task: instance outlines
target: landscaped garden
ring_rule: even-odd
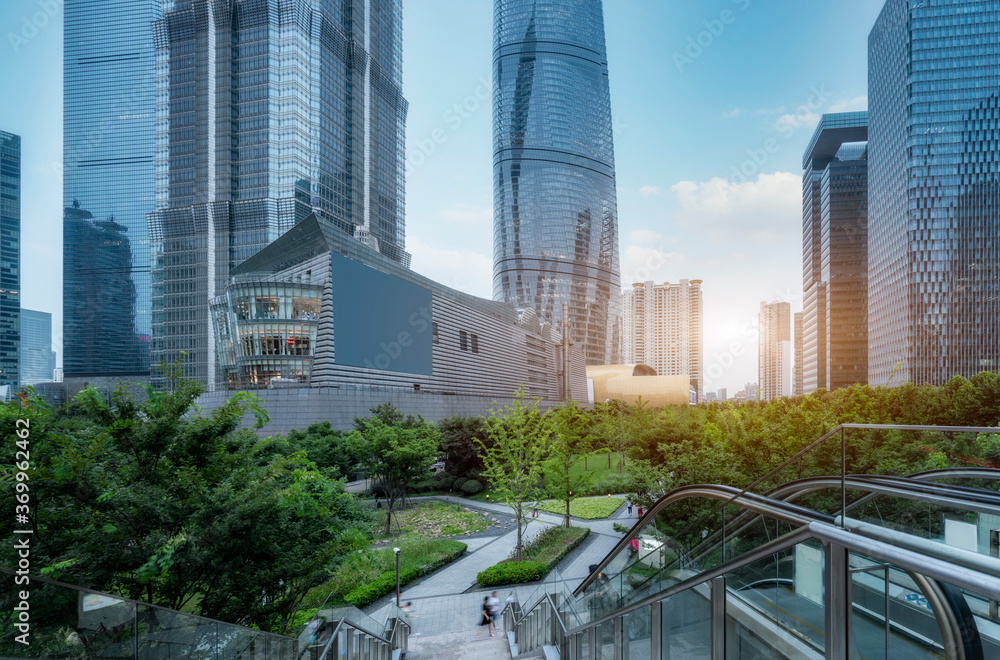
[[[507,560],[486,569],[477,575],[477,583],[482,587],[529,582],[541,579],[586,538],[590,532],[589,528],[581,527],[549,527],[543,531],[532,541],[524,545],[521,561],[517,561],[513,555]]]
[[[422,501],[394,512],[390,534],[379,534],[379,538],[413,537],[426,538],[433,538],[474,534],[487,528],[489,521],[480,514],[470,511],[459,505],[436,501]],[[385,511],[378,510],[376,518],[376,529],[383,530],[385,526]]]
[[[607,518],[625,503],[620,497],[586,497],[572,500],[570,504],[570,515],[577,518],[594,520]],[[547,500],[539,504],[539,510],[565,516],[566,506],[564,501],[556,500]]]

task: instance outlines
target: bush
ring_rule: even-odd
[[[461,489],[464,484],[469,479],[465,477],[457,477],[454,481],[452,485],[452,489],[457,491]]]
[[[507,561],[489,567],[477,575],[477,582],[484,587],[509,584],[516,584],[535,581],[541,579],[546,573],[545,565],[539,562],[531,561]]]
[[[366,552],[356,556],[355,563],[377,565],[376,570],[385,569],[373,577],[366,570],[358,571],[350,560],[333,576],[334,580],[341,578],[354,586],[343,596],[344,600],[358,608],[364,607],[395,590],[396,576],[393,566],[395,557],[390,549],[385,548]],[[404,558],[400,570],[400,584],[404,585],[445,565],[461,556],[467,548],[466,544],[450,540],[429,540],[409,541],[402,545]]]
[[[468,495],[474,495],[479,493],[483,490],[483,486],[478,480],[470,479],[464,483],[461,488],[462,492]]]
[[[453,475],[442,474],[437,481],[438,488],[442,490],[448,490],[452,488],[455,481],[456,481],[456,477],[452,476]]]
[[[372,581],[364,583],[353,589],[345,596],[345,600],[356,607],[360,608],[368,605],[387,593],[394,591],[396,584],[396,577],[395,572],[385,572]],[[400,585],[405,584],[419,577],[419,570],[415,568],[409,568],[400,571]]]
[[[627,474],[621,474],[613,473],[607,475],[604,479],[592,485],[588,490],[594,495],[606,495],[610,493],[634,493],[636,490],[634,482]]]
[[[525,545],[522,551],[522,557],[542,564],[547,571],[552,570],[565,556],[582,542],[590,534],[590,529],[586,527],[567,527],[558,526],[545,529],[533,540]]]

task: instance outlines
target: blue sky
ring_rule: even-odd
[[[785,299],[801,310],[801,156],[821,113],[867,108],[866,37],[883,3],[878,0],[801,1],[789,0],[605,0],[605,12],[615,133],[623,281],[702,279],[705,299],[705,359],[707,387],[728,387],[730,394],[757,377],[755,322],[760,300]],[[492,295],[491,1],[487,0],[404,0],[404,93],[411,105],[408,124],[407,241],[415,270],[456,288],[485,297]],[[0,107],[0,129],[22,135],[22,306],[54,313],[56,346],[61,364],[61,217],[62,13],[60,0],[7,0],[0,4],[0,77],[7,92]],[[34,20],[43,27],[25,31],[25,22]]]

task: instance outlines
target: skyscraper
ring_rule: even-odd
[[[63,197],[64,201],[63,322],[64,369],[67,381],[144,380],[149,378],[150,298],[150,255],[146,215],[154,209],[155,54],[150,23],[159,16],[160,0],[66,0],[64,38]]]
[[[9,385],[16,388],[19,381],[20,318],[20,201],[21,179],[21,142],[19,136],[0,131],[0,386]]]
[[[769,400],[792,395],[792,352],[791,329],[791,308],[788,302],[762,302],[760,306],[759,321],[759,399]]]
[[[802,393],[807,394],[821,388],[831,390],[867,381],[868,359],[867,343],[868,221],[868,164],[867,155],[868,117],[866,111],[823,115],[803,158],[803,274],[804,308],[802,319]]]
[[[905,382],[940,384],[953,376],[1000,370],[1000,221],[1000,64],[1000,0],[937,0],[917,3],[906,0],[888,0],[869,36],[869,169],[870,173],[869,240],[869,379],[873,386]]]
[[[688,375],[701,398],[703,393],[703,300],[700,280],[681,280],[678,284],[665,283],[660,285],[649,282],[633,284],[633,288],[624,294],[623,364],[645,364],[656,370],[657,375]]]
[[[494,298],[537,310],[544,319],[559,326],[568,319],[574,343],[582,345],[589,366],[617,362],[620,354],[622,302],[619,263],[616,188],[610,95],[602,0],[496,0],[494,18]],[[564,305],[570,317],[564,320]]]
[[[20,327],[21,339],[20,364],[20,383],[21,387],[46,382],[53,382],[56,359],[56,355],[52,348],[52,317],[50,313],[31,310],[21,309]]]
[[[804,393],[803,386],[803,312],[798,312],[793,314],[794,346],[794,358],[792,396],[799,396]]]
[[[171,362],[184,350],[186,375],[216,389],[215,341],[209,315],[209,301],[223,292],[233,269],[313,212],[397,262],[410,265],[404,246],[404,158],[407,103],[402,94],[401,0],[292,0],[274,4],[250,0],[176,0],[165,8],[163,18],[153,24],[158,64],[157,88],[161,98],[157,111],[156,212],[150,216],[154,261],[154,360]]]

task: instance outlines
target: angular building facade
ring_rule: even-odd
[[[56,363],[56,353],[52,349],[52,317],[51,313],[21,309],[20,328],[21,340],[20,363],[20,383],[22,387],[45,383],[53,382]]]
[[[799,396],[804,393],[803,384],[803,358],[804,354],[803,345],[804,336],[803,325],[803,312],[798,312],[793,314],[794,348],[794,358],[792,396]]]
[[[612,121],[602,0],[496,0],[494,19],[494,299],[534,310],[558,327],[567,322],[574,343],[583,346],[588,365],[616,363],[620,354],[622,305],[619,260],[617,204]]]
[[[21,141],[19,136],[0,131],[0,386],[18,387],[19,379],[20,324],[20,226],[21,164]]]
[[[704,394],[703,378],[704,366],[703,299],[700,280],[681,280],[675,284],[636,283],[624,295],[623,364],[647,364],[660,376],[688,375],[701,401]]]
[[[868,360],[867,309],[868,257],[867,229],[868,217],[868,164],[867,155],[868,117],[866,112],[824,114],[805,153],[803,163],[803,276],[804,308],[802,316],[802,393],[808,394],[818,389],[832,390],[867,381]],[[796,356],[799,341],[796,335]]]
[[[888,0],[869,36],[869,165],[870,169],[869,250],[869,379],[872,385],[898,385],[904,382],[941,384],[953,376],[1000,370],[1000,175],[1000,0],[937,0],[922,3]]]
[[[409,257],[404,248],[404,158],[407,103],[402,94],[402,0],[292,0],[280,3],[257,0],[177,0],[165,8],[163,18],[154,23],[159,103],[157,107],[156,210],[148,219],[153,241],[153,360],[171,362],[184,351],[186,374],[213,389],[218,386],[213,328],[209,315],[209,302],[224,291],[234,268],[313,213],[395,261],[408,267]]]
[[[63,343],[65,376],[68,382],[141,381],[149,379],[151,319],[150,294],[150,248],[146,216],[154,210],[155,96],[155,54],[150,23],[159,16],[161,0],[109,0],[96,3],[85,0],[66,0],[64,35],[63,197],[64,201],[63,272]]]
[[[758,398],[762,400],[770,400],[792,395],[793,377],[791,323],[792,317],[790,304],[785,302],[762,302],[760,306],[759,321],[759,383]],[[751,398],[749,384],[746,389],[747,397]]]
[[[219,391],[207,393],[198,403],[214,409],[232,394],[222,390],[256,390],[265,401],[271,420],[267,432],[285,431],[328,420],[337,428],[350,428],[354,417],[368,415],[370,407],[389,401],[402,410],[435,420],[454,415],[479,416],[511,400],[518,387],[548,408],[568,399],[588,403],[586,373],[581,352],[564,345],[559,333],[530,310],[519,310],[512,304],[482,299],[450,289],[416,273],[349,236],[331,222],[312,215],[235,269],[230,285],[211,304],[222,382]]]

